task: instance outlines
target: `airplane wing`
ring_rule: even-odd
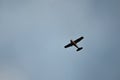
[[[66,48],[71,47],[73,44],[70,43],[65,46],[63,47]]]
[[[73,42],[77,43],[83,39],[85,37],[81,37],[77,39]]]

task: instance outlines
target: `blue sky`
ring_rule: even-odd
[[[120,27],[119,29],[120,23],[120,9],[119,0],[105,0],[107,1],[101,0],[0,0],[0,71],[0,80],[120,80],[120,62],[119,64],[120,58],[120,41]],[[73,47],[66,49],[64,49],[64,45],[68,44],[70,39],[75,39],[81,36],[83,36],[86,38],[79,43],[78,42],[78,46],[82,46],[84,49],[79,52],[76,52],[76,49]]]

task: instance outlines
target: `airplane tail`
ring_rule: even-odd
[[[79,51],[84,48],[82,47],[79,48],[75,51]]]

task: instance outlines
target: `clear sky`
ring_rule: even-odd
[[[0,0],[0,80],[120,80],[120,0]],[[64,47],[69,41],[71,39],[75,39],[81,36],[86,37],[77,45],[83,47],[83,50],[76,52],[76,48],[73,47],[66,49]]]

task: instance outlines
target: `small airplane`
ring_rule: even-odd
[[[78,47],[77,44],[79,42],[83,39],[85,38],[83,37],[81,37],[77,39],[73,41],[74,40],[70,40],[70,43],[64,46],[64,48],[68,48],[69,47],[74,46],[78,49],[75,51],[80,51],[80,50],[84,48],[82,47]]]

